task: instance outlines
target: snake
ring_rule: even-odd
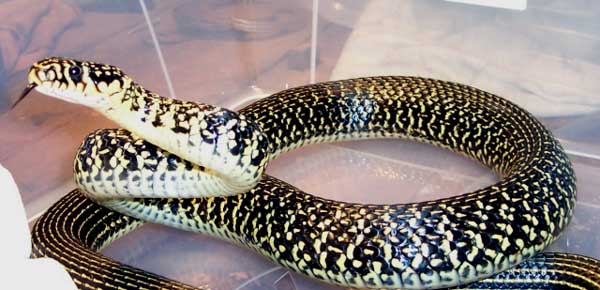
[[[311,84],[284,90],[250,104],[236,112],[215,106],[165,97],[146,89],[116,66],[61,57],[50,57],[34,63],[28,71],[28,84],[15,106],[32,90],[63,100],[92,108],[118,124],[121,128],[96,130],[85,138],[75,156],[74,179],[78,187],[61,198],[38,219],[32,229],[33,257],[50,257],[60,261],[80,289],[196,289],[189,285],[130,266],[101,255],[99,251],[115,240],[148,222],[163,224],[184,230],[208,234],[249,248],[290,270],[327,283],[356,288],[399,289],[600,289],[600,261],[577,254],[542,252],[558,238],[572,218],[576,199],[576,178],[569,158],[556,138],[531,114],[506,99],[464,84],[415,76],[377,76]],[[312,195],[263,172],[269,161],[286,152],[309,144],[375,138],[403,138],[432,144],[475,159],[499,174],[499,181],[487,187],[442,199],[402,204],[365,204],[331,200]]]

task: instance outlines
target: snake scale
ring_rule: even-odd
[[[92,62],[53,57],[36,62],[29,71],[29,84],[18,102],[33,89],[48,95],[94,108],[125,129],[99,129],[84,140],[75,159],[75,179],[79,187],[61,199],[39,218],[32,230],[34,257],[50,256],[64,265],[80,289],[189,289],[193,287],[119,263],[96,253],[111,242],[148,221],[213,235],[248,247],[289,269],[323,281],[348,287],[369,288],[434,289],[449,287],[466,289],[600,289],[600,262],[580,255],[541,252],[560,235],[571,219],[576,198],[576,180],[571,164],[559,143],[534,117],[509,101],[467,85],[419,77],[373,77],[321,83],[288,89],[251,104],[237,112],[208,105],[164,98],[145,89],[116,67]],[[475,191],[439,200],[405,204],[357,204],[318,198],[262,172],[268,161],[287,151],[307,144],[367,138],[407,138],[429,143],[467,155],[495,170],[502,177],[498,183]]]

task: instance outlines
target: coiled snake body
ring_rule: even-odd
[[[570,221],[575,201],[575,177],[570,162],[560,145],[544,127],[528,113],[506,100],[466,85],[418,77],[374,77],[322,83],[286,90],[249,105],[237,113],[211,106],[163,98],[142,88],[116,67],[61,58],[49,58],[34,64],[30,70],[28,91],[34,88],[49,95],[95,108],[127,129],[103,129],[90,134],[83,143],[75,160],[76,181],[82,189],[71,192],[48,210],[37,222],[32,231],[35,256],[50,256],[62,262],[80,288],[161,288],[186,289],[192,287],[112,261],[94,252],[148,220],[186,230],[208,233],[249,247],[287,268],[324,281],[350,287],[422,289],[460,286],[464,289],[526,288],[543,289],[600,289],[600,263],[593,259],[571,254],[538,254],[555,240]],[[384,137],[403,137],[427,142],[465,154],[480,161],[498,172],[502,178],[500,182],[476,191],[449,198],[421,203],[378,205],[348,203],[316,197],[262,173],[267,162],[284,152],[309,143]]]

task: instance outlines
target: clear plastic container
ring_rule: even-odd
[[[595,194],[600,182],[600,83],[596,81],[600,68],[600,3],[590,0],[560,1],[527,1],[526,10],[502,9],[437,0],[403,1],[143,1],[30,1],[0,2],[1,101],[0,133],[0,161],[16,178],[31,221],[62,195],[75,186],[72,180],[72,161],[77,147],[86,134],[95,128],[116,126],[89,109],[55,100],[35,93],[14,109],[9,109],[26,83],[26,69],[34,60],[53,55],[93,60],[117,65],[148,88],[164,95],[218,105],[235,109],[266,95],[289,87],[321,81],[371,75],[417,75],[461,82],[504,96],[531,111],[556,134],[569,153],[578,177],[578,201],[574,219],[562,237],[548,250],[580,253],[600,259],[600,198]],[[470,160],[432,146],[403,140],[377,140],[307,146],[284,155],[269,164],[267,172],[315,195],[349,201],[379,203],[421,201],[457,194],[493,183],[497,177],[488,169]],[[194,285],[207,285],[214,289],[341,289],[287,271],[250,250],[203,235],[179,231],[161,226],[148,225],[120,239],[102,253],[125,263]]]

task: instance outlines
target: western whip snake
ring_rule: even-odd
[[[575,202],[575,177],[570,161],[556,139],[529,113],[504,99],[472,87],[456,83],[418,77],[373,77],[321,83],[285,90],[251,104],[237,112],[208,105],[165,98],[148,91],[116,67],[92,62],[50,57],[33,65],[29,72],[29,85],[19,101],[32,89],[62,99],[94,108],[125,129],[100,129],[85,138],[75,159],[75,179],[80,188],[68,194],[49,209],[37,222],[32,231],[35,256],[49,256],[63,263],[79,288],[153,288],[186,289],[192,287],[116,262],[95,252],[148,220],[186,230],[206,233],[247,246],[289,269],[330,283],[351,287],[415,289],[453,287],[460,285],[461,289],[530,288],[551,289],[600,289],[600,261],[577,255],[540,252],[556,239],[571,219]],[[319,198],[262,173],[268,161],[289,150],[312,143],[371,138],[400,138],[423,141],[470,156],[498,172],[502,178],[498,183],[475,191],[440,200],[406,204],[357,204]]]

